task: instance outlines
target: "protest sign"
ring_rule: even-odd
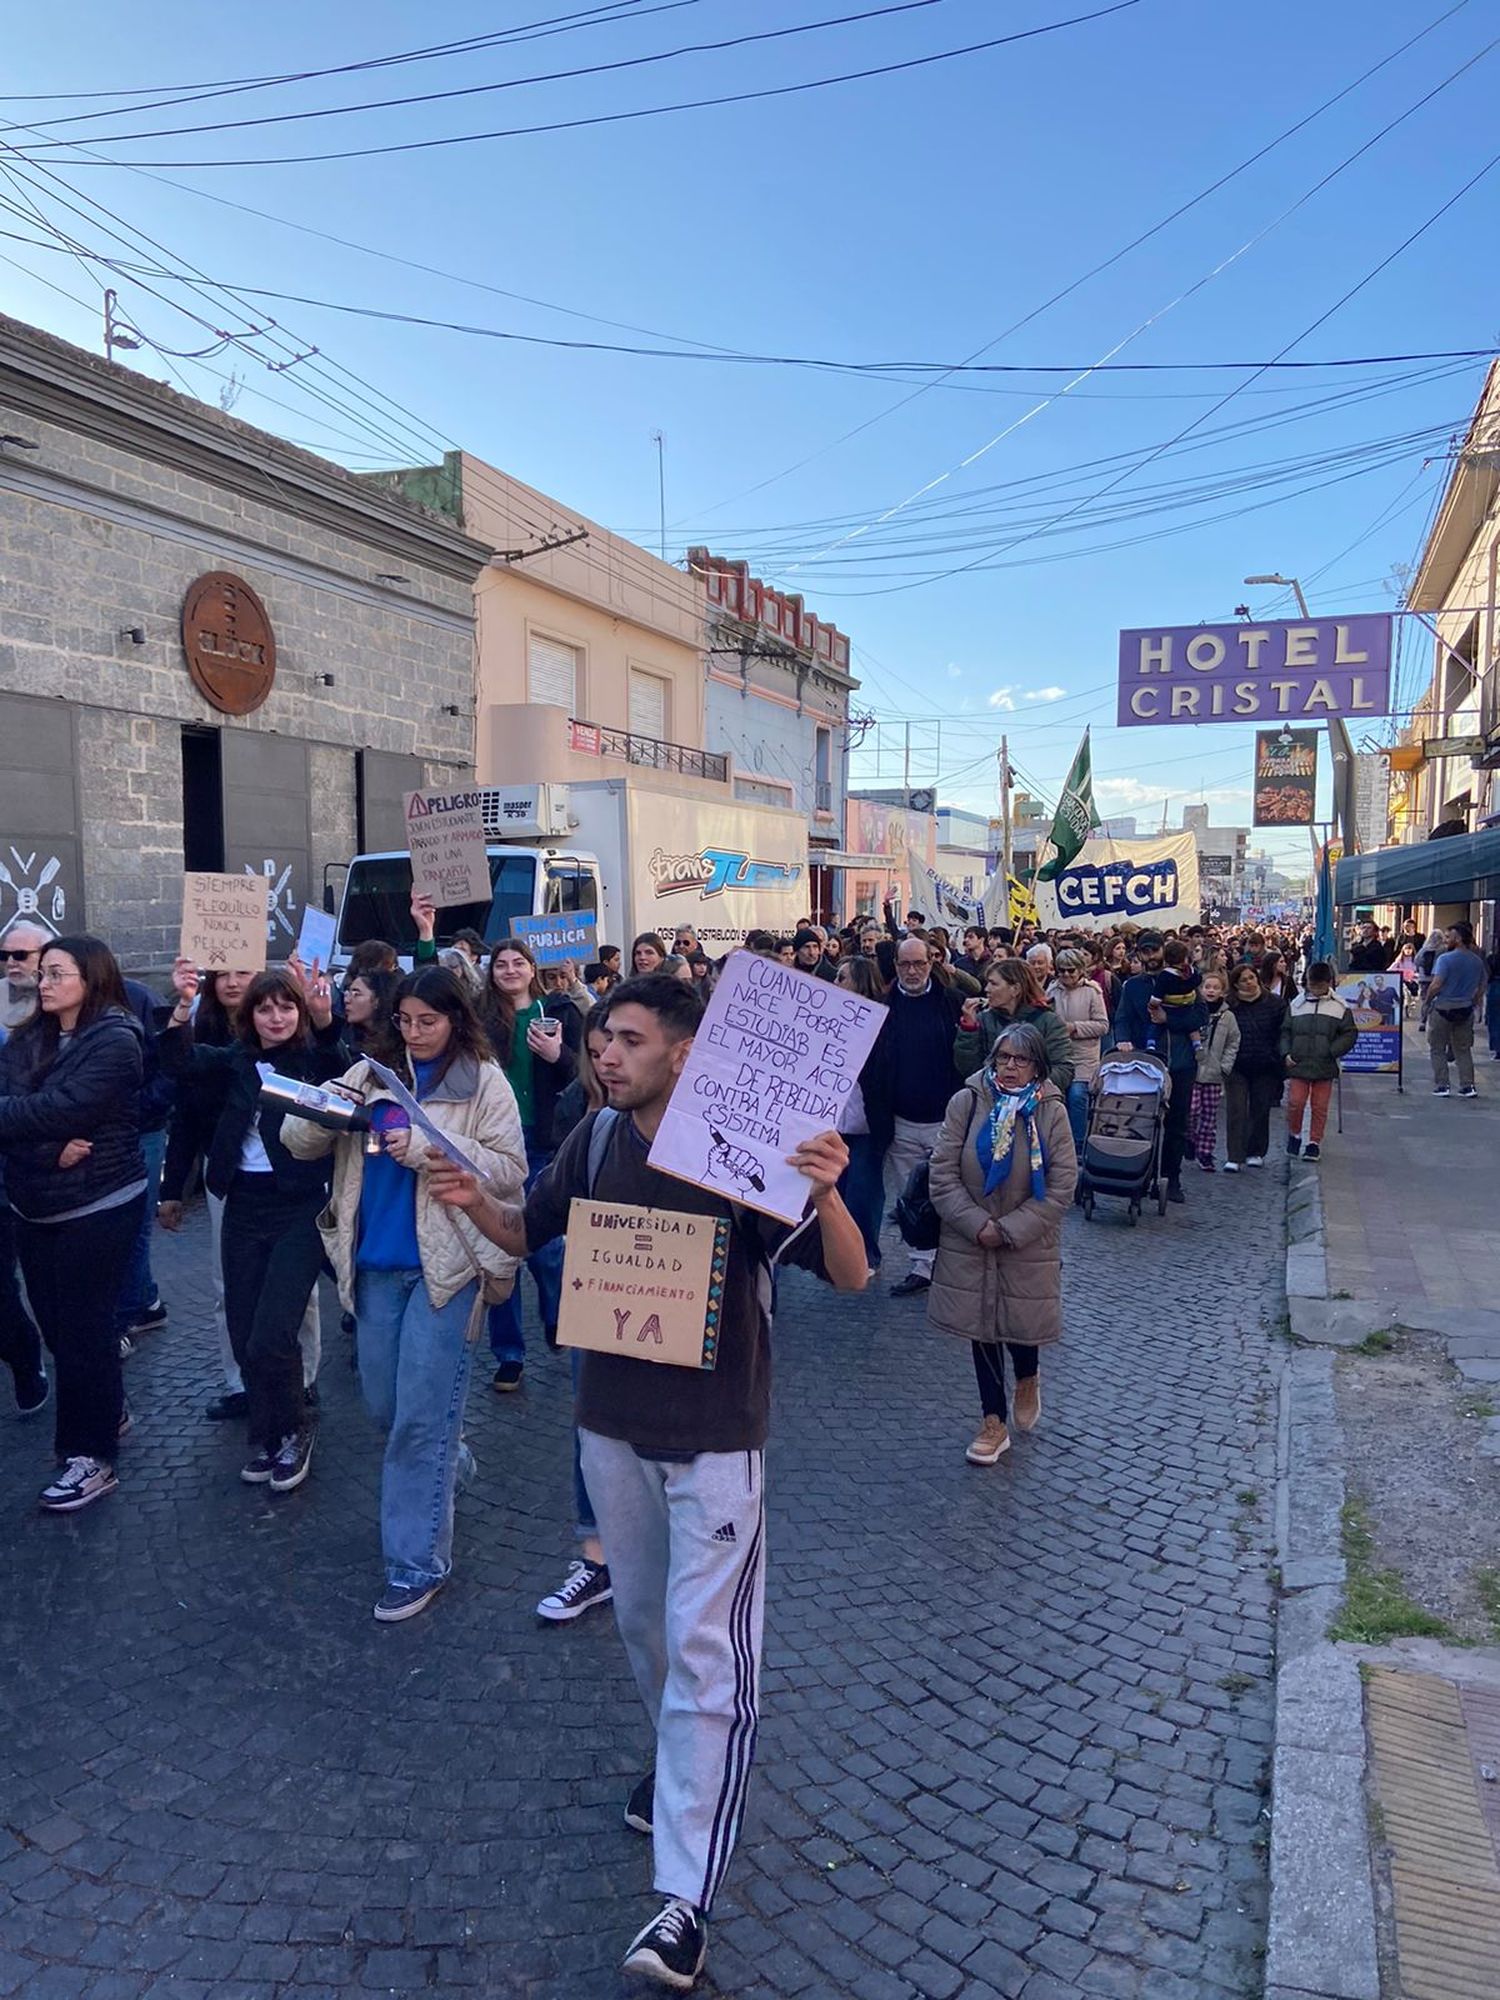
[[[1350,1007],[1359,1033],[1354,1048],[1340,1061],[1344,1073],[1400,1073],[1402,1065],[1402,1025],[1403,983],[1399,973],[1388,971],[1345,975],[1336,985],[1336,994]]]
[[[326,972],[330,964],[335,943],[336,925],[334,916],[312,906],[305,906],[297,944],[297,955],[301,963],[310,970],[315,965]]]
[[[184,905],[178,954],[203,970],[256,972],[266,966],[269,915],[268,880],[262,875],[247,873],[237,875],[189,873],[184,876]]]
[[[785,1159],[804,1140],[836,1128],[885,1015],[884,1007],[769,958],[739,950],[728,957],[650,1151],[650,1163],[666,1172],[791,1223],[800,1220],[807,1203],[810,1184]]]
[[[640,1208],[633,1205],[576,1198],[571,1201],[566,1235],[557,1344],[705,1371],[715,1365],[731,1224],[728,1218]]]
[[[457,792],[415,791],[403,795],[403,809],[412,868],[414,893],[428,896],[438,908],[491,901],[491,883],[480,791]]]
[[[512,935],[528,944],[539,967],[570,963],[581,966],[597,957],[597,918],[592,912],[572,916],[523,916],[515,918],[510,927]]]

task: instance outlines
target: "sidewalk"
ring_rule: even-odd
[[[1283,1575],[1267,2000],[1495,2000],[1500,1978],[1500,1645],[1450,1644],[1453,1621],[1472,1640],[1474,1579],[1500,1642],[1500,1569],[1478,1567],[1500,1542],[1500,1176],[1500,1068],[1484,1051],[1475,1064],[1480,1100],[1434,1099],[1424,1038],[1408,1026],[1404,1093],[1388,1075],[1344,1078],[1342,1134],[1331,1127],[1320,1167],[1293,1166],[1289,1188],[1288,1319],[1297,1343],[1282,1380],[1280,1539]],[[1330,1641],[1343,1628],[1433,1633],[1372,1644]],[[1452,1620],[1455,1576],[1467,1579],[1469,1622]]]

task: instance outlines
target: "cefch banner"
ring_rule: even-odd
[[[1141,841],[1090,837],[1076,857],[1051,881],[1034,885],[1039,922],[1046,928],[1076,924],[1084,928],[1107,927],[1129,921],[1143,928],[1170,928],[1199,922],[1201,908],[1197,850],[1194,836],[1190,831]]]

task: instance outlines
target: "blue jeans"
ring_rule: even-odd
[[[445,1579],[451,1570],[455,1489],[464,1453],[460,1435],[475,1341],[465,1337],[474,1311],[478,1280],[472,1281],[441,1309],[433,1307],[420,1271],[360,1270],[356,1274],[355,1296],[360,1383],[367,1406],[387,1437],[381,1489],[381,1536],[388,1581],[392,1586],[419,1587]]]
[[[561,1236],[541,1246],[524,1260],[537,1286],[539,1311],[544,1327],[554,1327],[558,1319],[564,1247]],[[504,1303],[491,1306],[488,1311],[489,1344],[496,1362],[525,1359],[520,1273],[511,1294]],[[526,1143],[528,1171],[524,1189],[528,1191],[553,1158],[551,1152],[540,1149],[528,1133]]]
[[[1069,1085],[1066,1094],[1066,1109],[1077,1153],[1081,1161],[1087,1129],[1089,1106],[1089,1087],[1087,1082],[1074,1079]]]
[[[150,1263],[151,1244],[156,1221],[157,1200],[168,1135],[164,1130],[142,1134],[141,1145],[146,1171],[146,1195],[144,1215],[131,1255],[116,1312],[117,1324],[121,1332],[157,1298],[157,1289]]]
[[[839,1191],[861,1232],[869,1267],[876,1270],[881,1264],[880,1234],[884,1207],[884,1175],[885,1149],[869,1134],[845,1134],[850,1157],[849,1164],[840,1180]]]

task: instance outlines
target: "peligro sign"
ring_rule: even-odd
[[[1133,629],[1120,633],[1117,723],[1123,727],[1213,722],[1238,723],[1276,719],[1372,718],[1388,713],[1392,622],[1388,613],[1326,620],[1266,621],[1236,625]]]

